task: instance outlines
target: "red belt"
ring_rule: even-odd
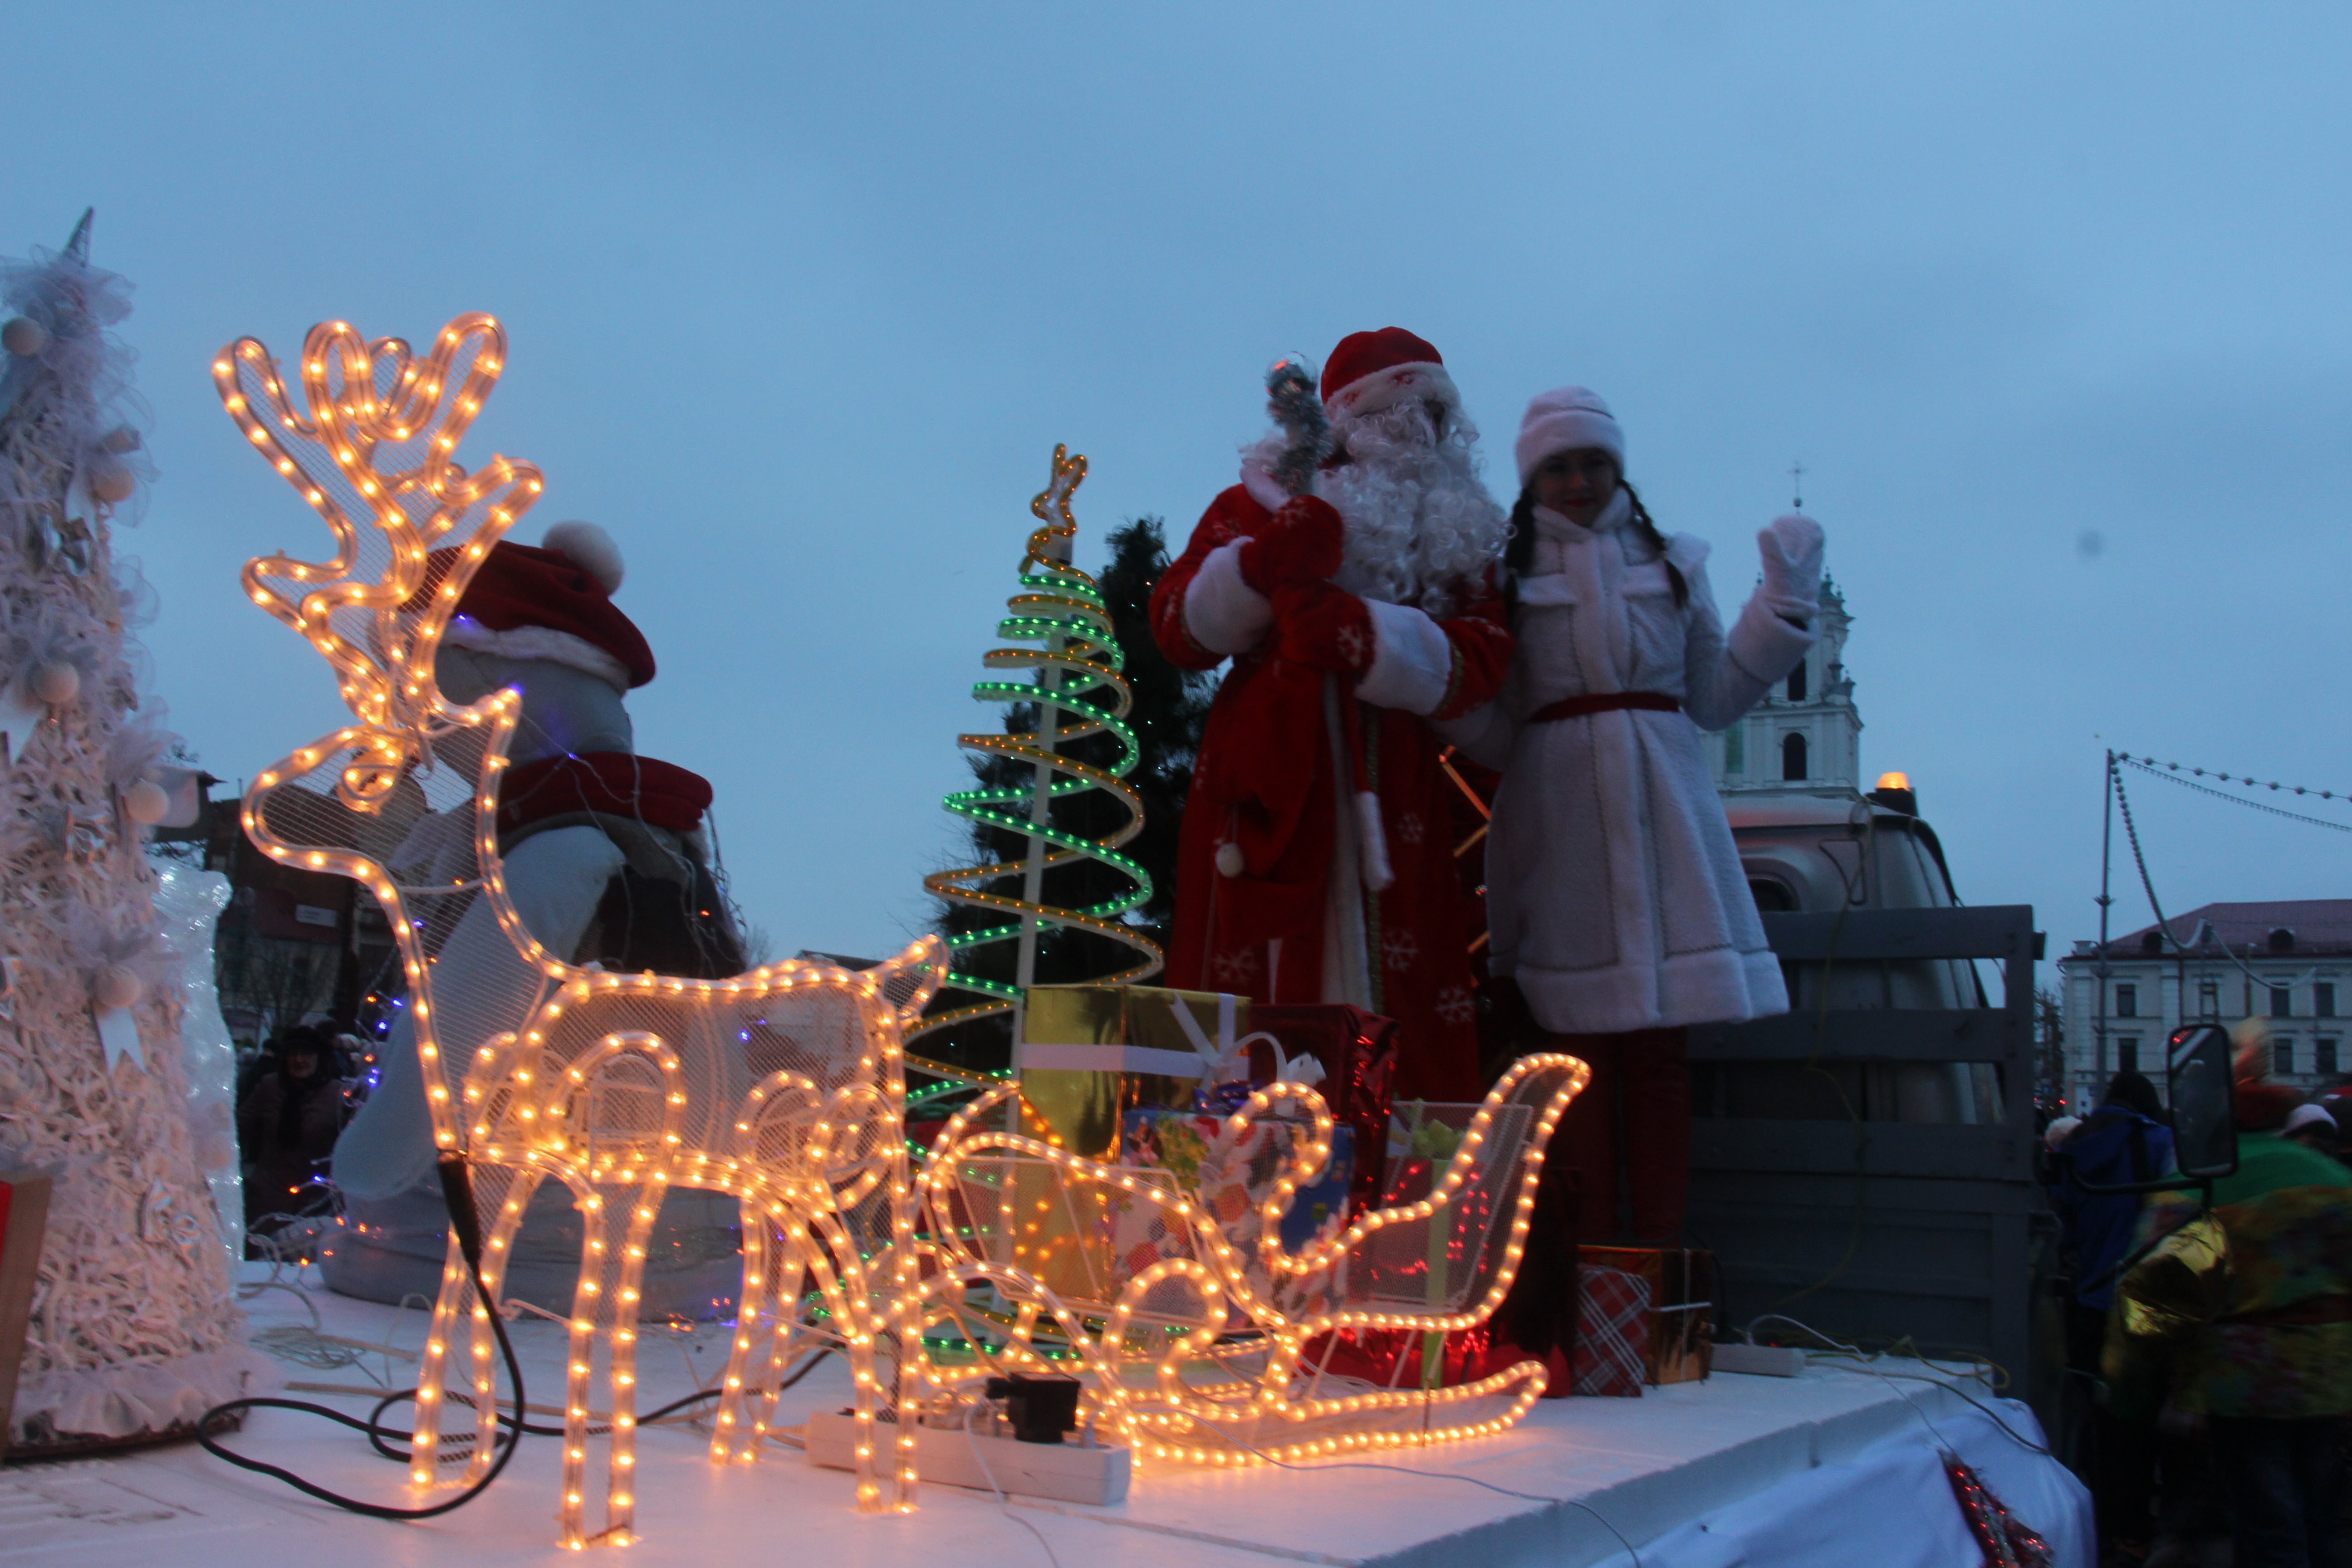
[[[1664,694],[1636,691],[1591,694],[1568,698],[1548,704],[1529,715],[1528,723],[1545,723],[1612,710],[1636,710],[1673,712],[1681,711],[1678,699]]]

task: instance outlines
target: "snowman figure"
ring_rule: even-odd
[[[550,527],[538,547],[499,542],[468,584],[436,651],[435,676],[448,700],[467,705],[504,688],[520,692],[521,707],[500,781],[496,827],[506,891],[541,945],[578,964],[713,979],[747,968],[742,944],[715,873],[704,826],[713,790],[698,773],[636,752],[625,696],[656,678],[655,658],[642,633],[612,599],[625,574],[618,546],[594,523],[570,521]],[[446,1251],[446,1222],[423,1079],[404,1009],[379,1053],[383,1078],[336,1146],[331,1173],[346,1201],[346,1219],[321,1255],[329,1286],[343,1293],[387,1301],[436,1290]],[[683,1191],[667,1199],[656,1229],[657,1255],[677,1266],[673,1277],[646,1274],[644,1312],[704,1315],[731,1300],[739,1270],[733,1203]],[[518,1026],[538,995],[541,977],[500,930],[487,900],[476,900],[434,955],[436,994],[466,1000],[471,1027],[485,1034]],[[569,1302],[579,1254],[578,1224],[560,1186],[551,1183],[535,1196],[512,1255],[508,1292],[533,1302]],[[462,815],[425,813],[390,859],[393,873],[412,884],[437,882],[467,863],[471,825]]]

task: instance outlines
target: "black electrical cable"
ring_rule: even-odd
[[[393,1448],[385,1440],[382,1418],[383,1412],[394,1404],[413,1399],[419,1390],[413,1388],[386,1394],[372,1410],[365,1423],[336,1413],[337,1420],[365,1431],[375,1451],[388,1458],[405,1462],[413,1456],[409,1450]],[[640,1427],[650,1426],[690,1405],[718,1396],[725,1391],[720,1387],[699,1389],[635,1419]],[[830,1347],[821,1347],[797,1370],[767,1394],[779,1394],[793,1386],[830,1352]],[[524,1421],[519,1429],[526,1436],[565,1436],[562,1427],[533,1425]],[[499,1417],[499,1426],[511,1430],[516,1426],[515,1419],[501,1413]],[[469,1396],[451,1391],[445,1397],[461,1403],[469,1403]]]
[[[345,1426],[375,1434],[374,1417],[365,1422],[327,1406],[310,1402],[259,1396],[230,1401],[206,1411],[197,1424],[197,1438],[208,1453],[237,1467],[278,1479],[310,1496],[347,1510],[370,1517],[393,1520],[418,1520],[447,1513],[476,1499],[498,1479],[512,1457],[523,1426],[524,1385],[519,1362],[499,1313],[488,1314],[510,1379],[516,1413],[510,1421],[501,1414],[494,1418],[493,1444],[499,1426],[515,1427],[486,1473],[454,1497],[429,1506],[407,1508],[373,1503],[337,1493],[277,1466],[232,1452],[216,1443],[213,1435],[218,1423],[232,1415],[257,1408],[281,1408],[323,1416]],[[479,1300],[489,1300],[481,1276],[481,1236],[464,1157],[454,1153],[441,1155],[437,1168],[453,1230]]]

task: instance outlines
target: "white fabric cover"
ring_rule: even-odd
[[[1254,647],[1274,621],[1271,601],[1248,585],[1240,573],[1240,551],[1248,539],[1236,539],[1213,551],[1205,558],[1185,592],[1184,616],[1187,630],[1202,647],[1221,655],[1240,654]]]
[[[404,1009],[379,1053],[383,1079],[336,1143],[331,1168],[333,1179],[348,1198],[360,1202],[387,1199],[415,1185],[437,1184],[430,1117],[408,1009]],[[610,879],[625,863],[624,853],[596,827],[583,826],[548,830],[524,840],[504,858],[506,888],[526,926],[550,951],[569,955],[577,947]],[[477,897],[442,948],[431,977],[437,996],[465,998],[471,1008],[488,1011],[494,999],[511,999],[517,1016],[537,994],[543,977],[522,959],[500,928],[488,899]]]
[[[2098,1557],[2092,1500],[2080,1481],[2053,1458],[2023,1447],[1983,1411],[1967,1407],[1955,1414],[1937,1409],[1932,1430],[1918,1420],[1849,1458],[1826,1463],[1739,1501],[1701,1514],[1638,1544],[1643,1568],[1943,1568],[1984,1562],[1943,1470],[1939,1450],[1948,1444],[2011,1513],[2046,1541],[2057,1568],[2092,1568]],[[1993,1406],[2017,1437],[2047,1443],[2032,1410],[2017,1400],[1998,1400]],[[1621,1551],[1599,1560],[1593,1568],[1631,1568],[1636,1559]]]
[[[1374,661],[1359,680],[1356,694],[1364,702],[1426,716],[1443,704],[1452,679],[1453,646],[1433,619],[1418,608],[1366,599],[1375,635]]]
[[[239,1342],[166,1360],[109,1363],[89,1368],[24,1372],[16,1390],[13,1424],[19,1433],[35,1418],[46,1415],[54,1432],[115,1437],[192,1425],[208,1409],[231,1400],[268,1392],[284,1382],[279,1366],[266,1354]]]
[[[1629,523],[1630,501],[1622,490],[1590,531],[1540,508],[1533,570],[1521,583],[1513,668],[1496,701],[1438,729],[1479,763],[1502,769],[1486,853],[1493,973],[1515,975],[1539,1023],[1553,1033],[1604,1033],[1748,1018],[1787,1010],[1787,998],[1707,769],[1697,730],[1719,730],[1744,714],[1802,658],[1815,633],[1791,626],[1752,600],[1726,637],[1705,569],[1707,547],[1691,535],[1673,536],[1662,559]],[[1683,712],[1622,709],[1531,726],[1525,716],[1563,697],[1640,690],[1678,698]],[[1689,600],[1677,611],[1665,566],[1670,560],[1685,576]]]

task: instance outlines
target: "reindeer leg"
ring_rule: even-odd
[[[668,1183],[667,1175],[656,1173],[635,1189],[626,1216],[618,1257],[611,1271],[616,1278],[604,1307],[609,1325],[609,1386],[612,1404],[608,1457],[605,1528],[588,1543],[625,1545],[634,1542],[635,1400],[635,1350],[644,1261],[652,1228]],[[583,1390],[583,1401],[567,1408],[567,1417],[582,1421],[581,1460],[584,1481],[585,1390],[589,1355],[576,1355],[572,1369]],[[566,1499],[577,1497],[583,1489],[571,1483],[567,1470]]]
[[[713,1462],[749,1461],[756,1457],[756,1439],[746,1439],[748,1408],[747,1378],[755,1343],[772,1336],[775,1331],[773,1301],[781,1261],[774,1229],[761,1211],[757,1199],[747,1194],[739,1201],[744,1260],[736,1330],[724,1375],[710,1452]]]
[[[496,1337],[490,1314],[499,1311],[504,1273],[524,1211],[541,1178],[535,1173],[501,1165],[475,1164],[477,1206],[493,1215],[482,1260],[482,1296],[475,1296],[466,1279],[473,1393],[475,1438],[471,1458],[462,1481],[469,1485],[486,1473],[494,1458],[498,1431]]]

